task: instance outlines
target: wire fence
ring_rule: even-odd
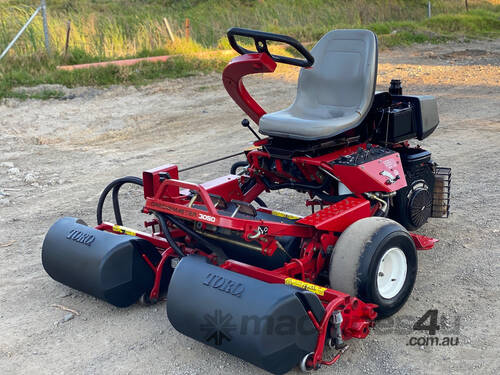
[[[44,35],[45,48],[49,56],[51,52],[50,43],[50,38],[48,29],[46,1],[42,0],[40,3],[39,8],[38,6],[25,24],[24,24],[11,42],[7,46],[4,51],[0,55],[0,61],[4,57],[13,46],[16,42],[21,36],[38,14],[38,13],[42,13],[42,19]]]
[[[169,28],[165,27],[164,17],[144,19],[132,24],[120,21],[112,16],[102,17],[95,13],[83,16],[78,14],[54,17],[47,17],[45,5],[45,0],[36,8],[25,5],[18,6],[0,7],[0,48],[5,47],[0,58],[5,56],[10,50],[13,54],[22,56],[37,55],[44,51],[50,54],[52,49],[58,54],[65,54],[69,46],[77,54],[85,54],[98,57],[137,55],[144,51],[149,51],[164,48],[166,43],[171,40],[172,36],[183,34],[177,22],[167,21]]]
[[[399,3],[385,2],[386,8],[382,9],[378,6],[379,2],[369,2],[358,0],[347,2],[344,8],[332,9],[324,14],[313,9],[306,9],[301,2],[259,2],[259,6],[249,13],[238,12],[238,2],[216,10],[207,8],[198,12],[192,11],[188,29],[184,19],[178,15],[156,14],[150,12],[138,13],[132,17],[120,14],[74,13],[59,11],[48,14],[44,11],[45,0],[36,8],[23,4],[16,6],[0,6],[0,50],[4,49],[0,59],[9,53],[19,56],[37,55],[46,52],[65,56],[69,49],[74,56],[83,55],[96,58],[111,57],[141,56],[159,50],[167,50],[174,53],[203,52],[201,45],[226,48],[223,39],[228,26],[236,25],[254,28],[264,27],[268,31],[286,33],[303,40],[314,40],[330,29],[338,26],[345,27],[347,22],[357,25],[389,20],[406,20],[410,15],[412,20],[420,20],[443,13],[447,10],[454,11],[472,9],[486,2],[482,0],[454,0],[444,7],[442,1],[420,1],[409,10],[401,7]],[[343,11],[343,20],[336,14]],[[188,31],[191,38],[187,41],[185,36]],[[168,16],[168,26],[163,21]],[[181,39],[173,43],[172,39],[176,38]],[[32,20],[26,27],[27,20]],[[36,11],[35,17],[31,18]]]

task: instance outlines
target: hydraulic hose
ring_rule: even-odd
[[[248,166],[248,162],[244,161],[238,161],[231,166],[230,173],[234,175],[237,174],[237,169],[243,167]],[[252,178],[242,185],[241,189],[244,194],[250,190],[255,184],[256,182],[255,178]],[[267,208],[267,206],[263,200],[259,197],[258,197],[253,200],[259,205],[259,206]]]
[[[258,197],[253,200],[262,207],[267,208],[267,206],[263,200],[260,198]]]
[[[231,166],[230,171],[231,174],[236,175],[237,173],[237,169],[242,167],[246,167],[249,165],[247,161],[240,161],[236,162]]]
[[[113,189],[112,198],[116,224],[123,225],[121,214],[119,206],[118,194],[121,187],[125,184],[129,183],[141,186],[143,186],[143,182],[141,178],[136,177],[132,176],[127,176],[115,180],[110,183],[102,192],[98,202],[97,209],[97,225],[102,224],[103,209],[104,203],[109,192]]]
[[[217,260],[222,264],[228,258],[224,252],[219,246],[215,245],[190,228],[186,225],[180,220],[171,215],[165,214],[159,214],[160,217],[164,216],[176,226],[183,231],[188,234],[198,242],[202,244],[207,248],[217,255]]]
[[[177,244],[170,232],[164,216],[169,216],[164,214],[157,212],[157,217],[159,221],[162,231],[167,241],[171,247],[181,258],[185,256],[184,252],[182,250]]]
[[[165,218],[170,221],[179,228],[188,234],[197,241],[201,243],[209,249],[216,253],[219,260],[223,261],[227,258],[222,249],[208,241],[180,221],[170,215],[157,212],[156,213],[166,239],[169,244],[176,253],[181,257],[186,256],[180,247],[179,247],[169,231]],[[112,190],[112,199],[116,225],[123,225],[119,203],[119,190],[123,185],[128,183],[143,186],[143,182],[140,178],[132,176],[126,176],[112,181],[103,191],[100,196],[97,207],[97,225],[102,224],[103,220],[103,207],[108,194]]]

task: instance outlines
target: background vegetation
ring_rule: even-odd
[[[13,93],[11,89],[19,85],[33,85],[41,83],[61,83],[68,86],[83,85],[107,85],[115,83],[141,84],[155,78],[177,76],[222,69],[229,57],[206,52],[211,50],[229,48],[225,38],[225,31],[232,26],[250,27],[290,35],[304,42],[315,42],[326,32],[335,28],[365,27],[377,32],[382,47],[425,42],[435,43],[457,38],[497,37],[500,33],[500,0],[469,0],[469,12],[465,11],[465,0],[432,0],[432,18],[427,19],[427,0],[170,0],[47,0],[49,15],[49,25],[53,55],[48,57],[44,51],[42,19],[38,16],[6,57],[0,61],[0,97],[22,95]],[[0,5],[0,51],[6,46],[39,4],[39,0],[3,0]],[[184,54],[163,64],[143,64],[139,66],[122,68],[111,67],[74,72],[62,72],[55,69],[55,65],[82,63],[129,57],[143,57],[164,54]],[[67,21],[71,21],[70,49],[67,56],[63,57]],[[176,43],[170,41],[162,17],[167,17],[177,37]],[[184,21],[187,17],[191,21],[191,40],[184,39]]]

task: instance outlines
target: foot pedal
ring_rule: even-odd
[[[297,223],[309,225],[321,230],[340,232],[346,229],[349,225],[362,218],[370,216],[370,204],[368,200],[361,198],[353,197],[349,197],[334,204],[328,206],[319,211],[297,221]]]

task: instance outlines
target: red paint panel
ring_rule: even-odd
[[[167,164],[162,166],[144,171],[143,173],[144,195],[145,198],[152,197],[155,195],[161,183],[160,178],[160,172],[167,172],[171,178],[176,179],[178,178],[178,166],[171,164]],[[174,197],[179,196],[179,187],[172,186],[167,189],[166,194],[169,196]]]
[[[417,250],[429,250],[433,248],[435,243],[438,242],[438,239],[433,238],[413,233],[410,233],[411,236],[415,244]]]
[[[317,229],[321,230],[337,232],[341,232],[357,220],[370,216],[370,202],[364,199],[355,197],[349,197],[341,201],[332,205],[328,206],[321,210],[304,218],[297,221],[297,223],[313,226]]]
[[[243,200],[243,194],[240,189],[239,184],[240,177],[236,175],[228,175],[200,184],[208,193],[218,195],[224,198],[228,203],[232,200]]]
[[[398,153],[394,153],[389,155],[358,166],[352,166],[335,164],[333,167],[334,173],[341,181],[345,185],[354,193],[359,194],[375,191],[390,192],[396,191],[406,186],[406,181],[400,157]],[[389,175],[394,177],[399,176],[399,178],[393,182],[388,182],[390,179]]]

